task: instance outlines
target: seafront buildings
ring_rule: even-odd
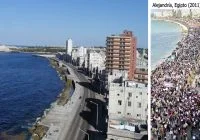
[[[108,98],[108,102],[107,107],[108,111],[107,126],[107,139],[122,140],[140,139],[147,135],[147,131],[148,93],[147,95],[148,81],[148,60],[147,49],[136,49],[136,38],[131,31],[125,30],[122,34],[118,35],[111,35],[106,38],[106,48],[102,47],[73,47],[71,52],[72,60],[72,64],[78,68],[82,70],[82,72],[91,78],[93,82],[98,81],[98,92]],[[104,88],[106,82],[107,92]]]
[[[105,48],[101,47],[102,48],[86,47],[80,46],[82,47],[77,47],[72,49],[72,59],[74,63],[74,65],[78,66],[80,68],[86,69],[92,73],[91,77],[95,77],[93,76],[97,73],[103,73],[101,72],[105,71],[105,59],[106,57],[105,52]]]
[[[200,16],[200,10],[198,9],[189,9],[191,10],[185,9],[179,9],[177,10],[157,10],[152,12],[151,16],[155,18],[173,18],[171,17],[176,18],[199,18]]]
[[[66,51],[65,58],[66,62],[71,62],[72,61],[72,57],[71,56],[73,44],[72,43],[72,39],[68,39],[66,42]]]
[[[136,37],[130,31],[125,30],[122,35],[114,35],[107,37],[107,41],[106,61],[107,83],[108,90],[109,94],[108,102],[108,123],[107,140],[123,140],[140,139],[146,135],[147,133],[146,129],[147,125],[148,96],[147,91],[147,71],[148,67],[147,62],[147,55],[143,48],[142,52],[136,51]]]
[[[124,31],[122,34],[118,35],[112,35],[107,37],[106,44],[107,48],[106,53],[106,72],[112,74],[113,71],[115,70],[124,71],[124,70],[128,72],[128,78],[129,80],[133,80],[134,79],[134,75],[136,64],[136,38],[131,31],[124,30]]]

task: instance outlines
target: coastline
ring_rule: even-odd
[[[182,23],[179,22],[171,19],[156,19],[154,18],[150,20],[153,20],[151,21],[155,20],[168,22],[178,24],[181,28],[183,33],[187,33],[188,32],[188,28],[190,27],[188,27]]]
[[[53,68],[57,71],[57,73],[60,78],[64,83],[65,85],[61,92],[62,93],[59,93],[56,99],[56,100],[51,103],[49,108],[47,108],[43,111],[43,115],[37,118],[36,119],[35,123],[33,124],[31,128],[29,128],[29,132],[31,133],[31,138],[34,140],[42,139],[46,134],[49,129],[50,128],[39,123],[40,122],[44,119],[45,119],[46,116],[55,105],[62,106],[64,106],[68,101],[70,97],[70,93],[72,89],[71,90],[72,84],[72,80],[70,79],[66,79],[65,75],[64,70],[62,67],[60,68],[58,63],[57,63],[52,59],[48,57],[37,55],[36,56],[44,57],[48,59],[51,66]]]
[[[19,139],[21,140],[30,139],[33,133],[31,132],[35,132],[35,131],[43,135],[48,131],[48,127],[40,125],[37,125],[38,122],[44,118],[45,118],[45,114],[47,114],[55,104],[62,106],[67,103],[71,90],[72,80],[70,79],[65,79],[65,74],[62,72],[64,71],[63,67],[59,67],[58,63],[54,62],[56,63],[52,62],[55,60],[51,59],[53,55],[42,55],[40,56],[40,54],[36,55],[37,54],[33,54],[31,55],[37,57],[41,57],[41,59],[46,58],[49,62],[50,63],[46,65],[48,65],[52,68],[56,70],[56,76],[58,76],[60,80],[64,83],[64,85],[63,89],[59,92],[58,91],[57,96],[48,106],[48,107],[41,111],[44,112],[38,116],[40,117],[34,118],[36,117],[32,118],[36,121],[31,122],[26,128],[27,128],[26,131],[21,132],[16,134],[8,134],[9,130],[8,130],[1,132],[0,133],[0,140],[3,139]],[[0,52],[1,53],[12,53],[12,51],[10,52]],[[21,53],[27,53],[25,52],[18,52]],[[34,137],[33,140],[35,140]]]
[[[164,57],[155,64],[153,65],[152,66],[151,70],[152,72],[156,70],[156,68],[157,68],[169,58],[171,57],[173,52],[175,51],[177,47],[177,43],[182,40],[185,36],[187,33],[188,35],[188,28],[190,28],[185,25],[177,21],[172,20],[168,19],[154,19],[156,18],[150,20],[155,21],[155,20],[160,21],[169,22],[171,23],[178,24],[181,28],[182,35],[180,40],[177,40],[176,45],[173,49],[168,52]]]

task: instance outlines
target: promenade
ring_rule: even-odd
[[[83,139],[87,138],[92,139],[99,140],[105,139],[105,126],[106,128],[105,120],[106,116],[105,115],[105,106],[104,108],[105,103],[104,96],[100,95],[93,90],[92,86],[84,75],[78,72],[76,68],[72,65],[64,62],[55,58],[51,58],[67,71],[68,71],[67,78],[73,80],[75,84],[75,89],[73,94],[65,105],[61,105],[57,104],[58,101],[52,103],[50,108],[45,110],[43,117],[37,121],[37,126],[41,126],[48,130],[42,138],[36,133],[32,134],[37,138],[47,140],[65,140],[67,139],[72,140]],[[98,113],[101,117],[97,119]],[[95,105],[98,104],[98,111]],[[40,131],[40,129],[37,130]],[[44,57],[46,56],[41,56]]]
[[[84,92],[83,87],[76,83],[75,84],[75,90],[73,96],[71,96],[70,100],[63,106],[57,105],[57,103],[56,102],[51,105],[51,109],[50,107],[48,114],[47,112],[46,115],[39,123],[41,125],[48,127],[49,129],[46,134],[43,138],[43,140],[54,140],[58,139],[60,140],[65,139],[66,133],[67,132],[68,132],[73,122],[73,120],[76,116],[76,115],[79,110],[82,101],[83,100],[78,97],[82,96],[83,97]],[[69,70],[70,75],[67,75],[75,81],[77,81],[79,82],[80,80],[71,68],[66,65],[68,70]]]

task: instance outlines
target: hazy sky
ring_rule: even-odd
[[[147,0],[0,0],[0,44],[32,45],[54,45],[65,46],[65,40],[71,37],[75,45],[91,46],[96,45],[94,46],[100,45],[105,46],[106,36],[113,34],[117,34],[121,33],[125,29],[132,30],[137,37],[138,41],[138,47],[147,47],[148,41],[147,42],[148,34],[148,15],[147,17],[148,9],[148,5]]]

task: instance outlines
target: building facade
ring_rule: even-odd
[[[89,70],[92,71],[95,69],[98,69],[98,73],[99,72],[103,70],[105,70],[105,57],[106,59],[105,52],[103,51],[99,51],[99,52],[92,50],[91,49],[88,53],[88,64],[87,62]]]
[[[147,84],[148,82],[148,60],[147,58],[148,56],[145,49],[141,49],[143,50],[139,52],[138,50],[137,53],[137,57],[136,64],[136,68],[134,76],[134,79],[135,81]]]
[[[146,125],[147,124],[148,104],[148,95],[147,84],[142,83],[134,81],[126,80],[125,79],[124,75],[127,75],[123,73],[121,75],[119,74],[114,77],[116,77],[120,76],[121,77],[115,79],[110,82],[109,89],[109,97],[108,114],[109,118],[108,120],[108,124],[107,139],[110,140],[125,140],[140,139],[146,135],[147,135],[147,130],[141,128],[142,125]],[[113,76],[109,77],[110,81],[111,80]],[[138,131],[139,129],[140,133],[134,133]]]
[[[72,39],[68,39],[66,42],[66,54],[70,56],[71,56],[73,44],[72,43]]]
[[[136,64],[136,37],[134,36],[133,35],[131,31],[129,31],[125,30],[122,34],[118,35],[112,35],[107,37],[106,44],[107,48],[106,49],[106,70],[108,73],[112,73],[114,69],[115,70],[124,70],[128,71],[128,78],[129,80],[133,80],[134,79],[134,75]]]
[[[130,118],[136,121],[138,120],[140,121],[144,121],[144,124],[147,119],[147,107],[148,103],[147,84],[137,82],[133,81],[124,81],[121,83],[116,83],[114,82],[110,83],[109,90],[109,105],[108,109],[109,117],[116,116],[114,117],[125,118]]]

